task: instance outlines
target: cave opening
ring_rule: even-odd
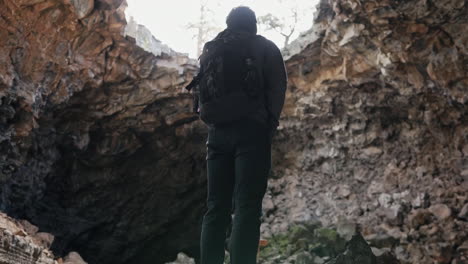
[[[273,41],[280,49],[288,45],[304,32],[310,29],[313,23],[313,17],[318,1],[295,0],[291,1],[279,0],[270,1],[266,0],[255,1],[249,0],[231,0],[227,1],[209,0],[199,0],[187,2],[182,0],[168,1],[155,1],[127,0],[126,17],[129,24],[127,31],[133,31],[138,30],[138,24],[142,25],[139,30],[142,35],[144,31],[148,31],[160,41],[176,51],[188,54],[192,58],[198,58],[204,43],[210,40],[225,28],[225,18],[231,9],[238,6],[249,6],[257,14],[258,28],[258,33]]]

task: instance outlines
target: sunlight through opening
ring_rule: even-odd
[[[275,42],[281,48],[290,43],[303,32],[311,28],[313,23],[312,19],[318,0],[225,0],[221,1],[211,0],[197,0],[193,1],[181,0],[160,1],[140,0],[127,0],[128,6],[126,13],[128,22],[144,25],[157,39],[177,52],[186,53],[193,58],[198,57],[201,47],[206,41],[210,40],[219,32],[225,28],[225,19],[231,9],[241,5],[248,6],[256,12],[258,22],[258,33]]]

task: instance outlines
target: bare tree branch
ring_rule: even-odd
[[[284,44],[285,46],[289,44],[289,41],[292,35],[295,33],[298,22],[298,8],[297,6],[291,9],[291,16],[289,16],[293,18],[293,23],[286,25],[288,22],[286,18],[279,18],[273,14],[269,13],[263,16],[258,17],[258,22],[265,27],[266,30],[272,30],[280,34],[284,39]]]

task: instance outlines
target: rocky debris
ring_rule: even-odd
[[[285,232],[275,234],[265,243],[259,247],[259,253],[257,259],[257,263],[264,264],[352,264],[360,263],[365,264],[396,264],[400,263],[388,249],[371,248],[359,232],[356,232],[356,225],[351,223],[347,223],[347,228],[353,226],[353,235],[348,238],[344,238],[338,233],[336,229],[321,227],[315,222],[292,226]],[[177,259],[173,262],[165,263],[168,264],[195,264],[194,260],[183,253],[179,253]],[[226,251],[224,264],[230,264],[229,253]]]
[[[340,254],[334,259],[326,263],[328,264],[352,264],[356,263],[369,264],[378,264],[377,259],[372,250],[365,240],[360,234],[355,234],[348,243],[346,248],[344,252]]]
[[[286,232],[273,235],[269,240],[267,246],[261,248],[258,261],[260,263],[268,264],[279,263],[283,264],[292,263],[298,264],[349,263],[371,263],[388,264],[399,263],[393,255],[388,250],[375,248],[371,249],[370,245],[366,242],[360,233],[355,230],[356,226],[350,223],[347,224],[350,229],[353,229],[353,235],[347,238],[342,237],[335,229],[321,227],[314,223],[291,226]],[[379,256],[374,255],[373,250],[377,252]]]
[[[430,212],[439,219],[442,220],[449,218],[452,215],[451,210],[447,205],[443,204],[438,204],[431,206],[429,209]]]
[[[85,262],[77,252],[71,252],[66,256],[65,256],[63,260],[63,264],[87,264],[87,262]]]
[[[71,2],[73,8],[79,19],[82,19],[88,15],[93,11],[94,5],[94,0],[67,0]]]
[[[468,220],[468,203],[464,205],[462,209],[461,208],[459,215],[458,213],[458,218],[466,220]]]
[[[34,244],[33,239],[27,239],[26,233],[19,233],[15,234],[5,229],[0,228],[0,263],[6,263],[11,264],[15,263],[48,264],[57,264],[52,253],[46,249],[38,245]]]
[[[173,262],[169,262],[165,264],[195,264],[195,260],[187,256],[187,255],[183,253],[179,253],[177,256],[177,259]]]
[[[25,220],[19,221],[9,217],[5,214],[0,212],[0,263],[11,264],[15,264],[19,263],[24,264],[60,264],[64,263],[69,264],[87,264],[81,258],[79,254],[75,252],[68,254],[75,256],[70,261],[62,262],[61,259],[55,260],[53,253],[48,249],[50,247],[41,242],[46,238],[49,240],[53,240],[53,236],[50,234],[42,232],[36,232],[40,229]],[[76,260],[82,260],[80,262]]]

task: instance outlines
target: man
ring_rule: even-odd
[[[207,155],[208,192],[207,203],[208,209],[203,219],[201,238],[201,264],[222,264],[224,260],[224,244],[227,228],[231,220],[232,207],[234,207],[234,216],[230,241],[230,255],[232,264],[255,264],[260,234],[260,221],[262,206],[262,200],[266,191],[268,177],[271,167],[271,138],[279,123],[279,118],[284,102],[287,79],[285,68],[281,53],[274,43],[256,34],[257,30],[255,13],[247,7],[240,6],[231,11],[226,20],[227,28],[212,41],[207,43],[200,58],[201,68],[196,80],[200,94],[200,108],[195,107],[200,113],[201,119],[208,124]],[[224,75],[218,76],[222,70]]]

